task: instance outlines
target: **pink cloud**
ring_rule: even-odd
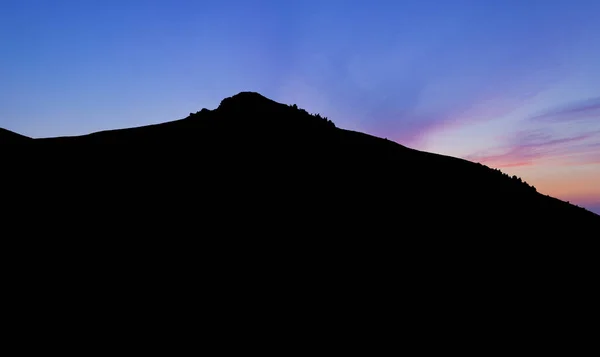
[[[523,166],[533,165],[538,159],[562,158],[564,164],[572,163],[577,164],[596,162],[600,162],[600,157],[599,153],[600,147],[597,142],[591,143],[584,143],[575,146],[566,144],[580,143],[596,136],[599,132],[593,132],[570,137],[555,138],[548,134],[538,131],[520,132],[509,144],[496,150],[502,152],[498,154],[487,151],[466,156],[464,158],[470,161],[479,162],[496,168]],[[579,155],[580,161],[573,160],[574,155]]]
[[[423,144],[425,139],[430,135],[447,130],[472,124],[494,120],[518,110],[534,100],[536,96],[551,87],[555,83],[552,81],[545,81],[529,85],[496,87],[497,86],[482,87],[480,91],[471,93],[470,97],[465,98],[443,108],[439,108],[429,113],[421,112],[417,107],[417,103],[424,98],[420,94],[426,84],[417,85],[402,93],[400,100],[393,95],[389,98],[389,103],[385,102],[374,101],[372,105],[375,109],[366,114],[373,119],[365,123],[365,130],[375,135],[391,138],[401,144],[417,148]],[[432,99],[432,108],[436,105],[435,99]],[[427,103],[422,104],[427,108]],[[401,105],[396,105],[398,101]]]
[[[461,127],[477,123],[487,122],[512,113],[528,103],[528,101],[533,100],[536,95],[542,92],[546,88],[540,88],[536,91],[532,91],[519,96],[501,96],[495,95],[483,96],[475,103],[472,102],[437,115],[425,116],[417,117],[412,120],[416,123],[406,128],[407,130],[397,136],[402,142],[408,145],[420,145],[427,136],[447,130]]]
[[[509,167],[528,166],[533,165],[535,159],[542,157],[541,153],[535,153],[520,147],[510,149],[502,154],[491,155],[479,154],[470,155],[463,158],[467,160],[484,164],[489,166],[498,168]]]

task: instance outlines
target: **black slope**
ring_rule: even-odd
[[[532,340],[534,333],[570,330],[576,325],[569,316],[584,316],[593,298],[591,285],[600,216],[535,191],[532,187],[484,166],[459,159],[417,151],[383,139],[337,128],[330,121],[252,93],[241,93],[223,101],[216,110],[203,110],[182,120],[138,128],[101,132],[83,136],[29,140],[26,145],[4,146],[2,181],[2,235],[9,277],[16,277],[20,302],[28,305],[18,313],[38,316],[56,311],[47,321],[60,321],[79,316],[87,321],[106,321],[107,330],[119,329],[124,316],[146,326],[185,326],[209,319],[222,324],[271,321],[274,315],[292,325],[323,331],[322,322],[329,319],[335,331],[366,330],[389,335],[397,322],[405,324],[411,339],[446,346],[457,339],[428,338],[433,325],[445,334],[459,333],[466,344],[487,343],[487,348],[507,345],[506,331]]]
[[[275,102],[257,93],[244,92],[223,100],[216,110],[205,109],[182,120],[142,127],[101,132],[82,136],[32,140],[14,164],[22,167],[14,177],[21,185],[28,181],[40,196],[61,194],[56,199],[67,201],[76,197],[95,197],[113,202],[111,212],[118,212],[120,205],[131,205],[131,210],[168,215],[179,209],[185,214],[193,215],[202,211],[218,220],[245,220],[269,230],[275,228],[271,220],[305,227],[325,223],[329,226],[336,222],[334,229],[383,233],[400,228],[406,234],[426,235],[433,234],[477,236],[499,232],[515,235],[536,235],[559,231],[565,234],[587,234],[590,225],[597,225],[600,218],[589,211],[541,194],[527,184],[484,166],[459,159],[413,150],[390,141],[364,134],[336,128],[332,122],[293,107]],[[40,173],[29,175],[23,174],[34,167]],[[192,202],[201,205],[189,210],[186,204]],[[81,205],[91,204],[82,200]]]
[[[31,138],[15,133],[5,129],[0,128],[0,145],[5,144],[11,144],[27,142],[27,141],[31,140]]]

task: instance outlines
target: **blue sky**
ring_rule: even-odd
[[[215,108],[222,98],[248,90],[328,116],[339,127],[357,130],[388,138],[411,147],[479,161],[520,176],[546,193],[590,207],[600,205],[600,23],[600,2],[596,0],[447,0],[369,1],[313,0],[293,1],[71,0],[3,0],[0,15],[0,126],[33,137],[82,134],[105,129],[135,126],[178,119],[203,108]]]

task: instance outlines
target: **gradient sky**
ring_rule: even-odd
[[[203,108],[216,109],[221,99],[245,90],[257,91],[278,102],[295,103],[311,112],[318,112],[332,119],[337,126],[381,136],[418,149],[470,159],[521,177],[542,192],[600,212],[600,0],[401,0],[389,1],[315,0],[209,1],[171,0],[1,0],[0,5],[0,127],[33,137],[83,134],[100,130],[144,125],[178,119]]]

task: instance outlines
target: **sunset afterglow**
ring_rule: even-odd
[[[93,1],[71,0],[3,0],[0,12],[0,127],[33,137],[76,135],[102,130],[152,124],[182,118],[203,108],[216,109],[221,99],[243,91],[255,91],[281,103],[294,103],[312,113],[321,113],[340,127],[384,137],[410,147],[479,162],[519,177],[536,187],[538,191],[600,212],[600,0],[516,0],[494,1],[398,0],[354,2],[341,0],[263,1],[115,0]]]

